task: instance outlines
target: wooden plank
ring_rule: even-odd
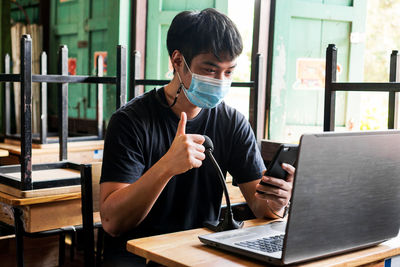
[[[47,170],[42,170],[32,171],[32,182],[51,181],[49,180],[66,179],[79,178],[80,176],[80,172],[79,170],[67,169],[51,169]],[[19,172],[15,172],[13,173],[7,173],[7,175],[12,177],[16,180],[20,181],[21,177],[21,173]]]
[[[42,39],[42,26],[36,24],[27,25],[27,33],[31,35],[32,41],[32,74],[40,74],[40,54],[43,50]],[[32,86],[32,133],[39,133],[40,108],[40,85],[37,83],[33,83]]]
[[[102,156],[97,156],[97,155],[95,150],[87,150],[89,151],[85,151],[79,152],[81,151],[68,152],[68,161],[72,162],[83,163],[88,163],[102,160]],[[59,161],[58,154],[57,156],[55,152],[50,154],[40,154],[33,157],[32,160],[33,164],[42,163],[46,163],[57,162]]]
[[[212,231],[205,228],[191,230],[156,236],[132,240],[128,241],[127,246],[128,251],[166,266],[264,266],[261,262],[252,262],[243,257],[238,256],[226,253],[221,250],[217,250],[201,244],[197,236],[210,233]],[[258,220],[246,221],[244,227],[256,225],[265,224],[265,220],[256,219]]]
[[[77,34],[78,30],[78,24],[74,23],[69,23],[71,24],[60,24],[56,26],[54,26],[54,34],[57,35],[70,35]]]
[[[205,228],[191,230],[162,235],[131,240],[127,242],[127,251],[133,253],[166,266],[262,266],[266,266],[262,262],[253,260],[239,255],[222,251],[202,244],[198,239],[199,235],[210,233],[211,231]],[[320,266],[358,266],[377,262],[400,254],[400,235],[396,238],[388,241],[376,246],[361,250],[306,263],[297,266],[309,267]],[[246,221],[244,227],[259,225],[270,222],[262,219],[256,219],[254,220]]]
[[[12,206],[9,205],[4,203],[0,202],[0,221],[6,224],[14,226],[14,219],[12,210]]]
[[[104,145],[104,140],[98,140],[96,141],[72,142],[68,143],[68,157],[69,161],[83,163],[89,163],[103,160],[101,152],[102,152]],[[59,154],[58,156],[59,147],[58,143],[54,144],[32,144],[32,164],[44,163],[59,162]],[[19,164],[19,157],[21,153],[19,140],[6,139],[4,143],[0,143],[0,148],[8,151],[10,156],[0,158],[0,164],[3,165],[15,164]]]
[[[68,146],[69,150],[70,148],[79,149],[84,149],[91,148],[102,149],[104,145],[104,140],[93,140],[91,141],[70,142],[69,142]],[[32,148],[45,149],[58,149],[59,146],[58,141],[57,143],[41,144],[34,143],[32,144]],[[17,139],[13,139],[5,138],[4,143],[0,143],[0,146],[5,145],[10,145],[18,147],[20,146],[20,141]],[[50,136],[48,140],[52,139]]]
[[[103,18],[99,18],[101,17],[97,18],[93,18],[89,19],[87,23],[88,23],[88,27],[90,31],[103,30],[107,30],[108,28],[108,21]]]
[[[22,217],[25,231],[31,233],[59,228],[63,227],[80,225],[82,224],[81,209],[81,200],[79,194],[79,198],[71,199],[61,199],[62,201],[47,202],[23,206],[22,209],[23,214]],[[14,225],[14,218],[11,205],[8,205],[0,202],[0,221],[9,225]],[[94,217],[94,221],[96,222],[100,221],[100,216],[98,212]]]
[[[20,154],[21,153],[20,146],[7,144],[5,143],[0,143],[0,149],[3,149],[9,151],[9,153],[18,154]]]
[[[21,156],[10,153],[9,154],[7,157],[0,157],[0,166],[7,165],[12,165],[19,164],[20,162],[20,157]]]
[[[9,154],[10,153],[6,150],[2,149],[0,149],[0,157],[7,157]]]
[[[21,191],[21,190],[4,184],[0,184],[0,191],[18,198],[37,197],[53,195],[67,193],[80,192],[80,185],[69,186],[55,187],[35,190],[31,190]],[[80,171],[78,170],[58,168],[59,169],[40,170],[36,170],[32,171],[32,182],[39,182],[55,180],[60,179],[73,179],[80,178]],[[3,174],[8,176],[12,179],[19,181],[21,173],[19,172],[13,172]]]
[[[40,196],[25,198],[16,197],[6,193],[2,192],[0,192],[0,202],[13,206],[23,206],[35,204],[63,201],[75,199],[80,199],[81,197],[80,186],[71,186],[71,188],[75,188],[75,189],[79,188],[79,192],[76,192],[52,195]],[[46,190],[48,194],[51,191],[58,191],[56,190],[60,188],[51,188],[49,189],[31,190],[32,192],[37,191],[44,191]]]
[[[1,184],[0,185],[0,192],[2,192],[8,195],[10,195],[17,198],[32,198],[45,196],[49,196],[63,194],[76,193],[80,193],[80,185],[71,186],[57,187],[56,187],[41,189],[22,191],[13,187]]]
[[[10,234],[12,235],[6,235],[0,236],[0,241],[4,240],[11,239],[15,238],[15,234]]]
[[[30,232],[30,233],[70,226],[78,225],[82,225],[81,208],[81,199],[71,199],[73,200],[60,201],[48,203],[44,203],[33,205],[23,207],[23,220],[26,232]]]
[[[20,39],[23,34],[26,34],[26,26],[21,23],[17,23],[11,27],[12,47],[12,59],[13,65],[12,73],[16,74],[20,72],[21,59],[20,50]],[[21,118],[20,110],[19,108],[21,104],[20,98],[21,86],[20,82],[13,82],[14,90],[14,95],[16,128],[17,133],[21,132],[20,122]]]
[[[351,6],[333,5],[329,5],[322,3],[308,2],[296,0],[291,2],[290,7],[290,12],[292,17],[301,17],[309,19],[328,20],[332,20],[333,18],[338,21],[354,21],[354,8]],[[318,12],[314,11],[318,10]]]

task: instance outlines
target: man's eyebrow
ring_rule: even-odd
[[[214,62],[212,61],[203,61],[202,64],[208,65],[218,68],[220,68],[220,66]],[[235,64],[229,67],[229,69],[234,68],[238,65],[237,64],[236,62]]]

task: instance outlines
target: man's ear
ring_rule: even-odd
[[[184,63],[183,60],[183,55],[178,50],[174,50],[171,56],[171,63],[175,71],[178,70],[182,70],[183,68]]]

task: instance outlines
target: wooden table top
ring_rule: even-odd
[[[68,152],[79,152],[89,150],[102,150],[104,147],[104,140],[91,140],[93,141],[69,142],[68,145]],[[58,153],[59,149],[59,143],[43,144],[38,144],[32,143],[32,155],[39,155],[53,153]],[[4,150],[10,153],[20,155],[21,153],[21,148],[19,140],[14,140],[6,139],[4,143],[0,143],[0,150]]]
[[[35,204],[54,202],[69,200],[76,199],[80,199],[81,197],[81,192],[77,192],[61,194],[45,196],[36,197],[28,198],[20,198],[7,194],[3,192],[0,192],[0,202],[7,204],[11,206],[23,206]]]
[[[201,243],[198,238],[199,235],[210,233],[211,231],[205,228],[191,230],[150,237],[131,240],[127,242],[127,250],[132,253],[167,266],[266,266],[265,263],[242,257],[236,254],[230,253],[207,246]],[[383,260],[400,254],[400,235],[398,237],[373,247],[349,253],[331,257],[303,264],[297,266],[311,267],[318,266],[357,266]],[[246,227],[263,224],[267,222],[266,220],[256,219],[244,222]]]
[[[9,154],[8,150],[2,149],[0,149],[0,157],[5,157],[9,156]]]

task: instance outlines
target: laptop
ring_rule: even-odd
[[[200,241],[205,244],[277,265],[283,265],[301,262],[355,250],[375,245],[398,235],[400,226],[400,131],[382,131],[339,133],[333,132],[303,135],[300,140],[292,197],[287,221],[275,222],[263,225],[199,236]]]

